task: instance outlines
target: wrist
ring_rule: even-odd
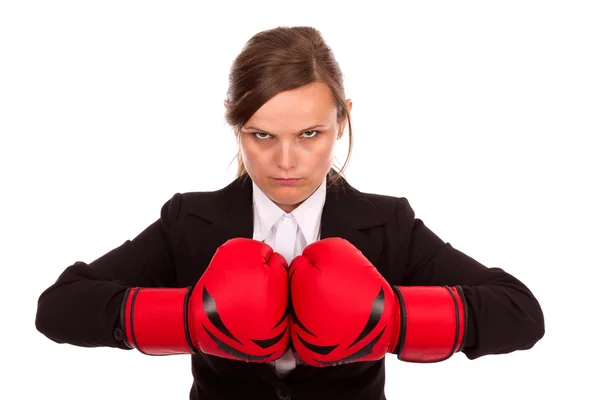
[[[190,338],[188,326],[187,310],[188,298],[192,288],[141,288],[137,287],[128,289],[123,304],[121,315],[121,319],[124,330],[124,341],[130,346],[145,354],[154,355],[187,354],[195,352],[195,348]]]
[[[414,362],[436,362],[445,360],[463,348],[466,336],[467,320],[467,309],[461,286],[426,286],[404,287],[392,286],[399,303],[399,328],[397,344],[392,352],[397,355],[400,360]]]

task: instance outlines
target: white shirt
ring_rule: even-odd
[[[253,217],[254,224],[253,239],[263,241],[284,257],[289,264],[293,258],[302,253],[306,246],[318,240],[320,236],[320,222],[326,195],[326,178],[313,194],[290,213],[287,213],[280,208],[253,182]],[[275,367],[275,372],[282,378],[297,366],[290,348],[282,357],[270,364]]]

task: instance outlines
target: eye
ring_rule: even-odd
[[[309,134],[308,137],[311,138],[316,137],[319,133],[319,131],[315,130],[310,130],[312,131],[307,131],[303,133],[303,135],[305,134]]]
[[[266,139],[270,137],[270,134],[269,134],[262,132],[254,132],[253,135],[257,138],[261,140],[262,140]]]

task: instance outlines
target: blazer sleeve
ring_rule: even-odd
[[[147,287],[173,287],[176,283],[173,253],[175,234],[181,206],[181,194],[177,193],[163,205],[158,219],[134,238],[113,249],[90,263],[79,261],[67,267],[53,284],[41,293],[38,300],[35,323],[37,330],[55,342],[70,344],[83,347],[112,347],[124,349],[131,349],[124,343],[119,321],[121,304],[127,288],[134,286]]]
[[[470,360],[489,354],[500,354],[529,349],[544,336],[545,330],[544,317],[540,304],[531,291],[518,279],[500,268],[489,268],[453,247],[450,243],[444,242],[419,219],[415,218],[415,214],[405,197],[398,200],[397,216],[399,227],[409,235],[408,265],[401,285],[410,286],[460,286],[463,290],[468,310],[468,319],[466,343],[462,351]]]

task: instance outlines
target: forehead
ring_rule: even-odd
[[[336,120],[337,110],[334,101],[328,86],[320,82],[315,82],[296,89],[279,93],[263,105],[250,119],[246,125],[256,126],[271,132],[277,132],[284,133],[288,131],[295,132],[311,125],[324,124],[332,124]]]

